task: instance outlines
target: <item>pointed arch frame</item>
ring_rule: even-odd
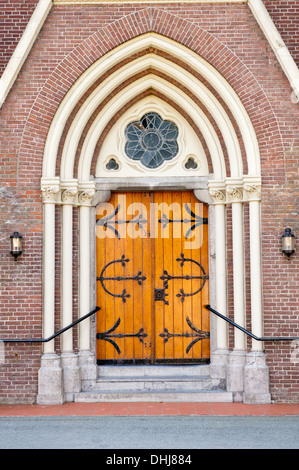
[[[163,30],[157,14],[159,10],[153,8],[137,14],[144,18],[138,35],[135,28],[136,14],[122,19],[96,33],[79,46],[61,63],[46,84],[32,110],[32,118],[37,111],[41,117],[41,109],[45,110],[44,122],[51,122],[45,143],[42,174],[42,185],[44,208],[44,335],[51,336],[54,327],[55,271],[54,255],[55,251],[55,205],[62,205],[62,326],[69,323],[72,313],[72,213],[74,205],[79,207],[79,230],[80,236],[79,259],[80,278],[79,293],[79,313],[82,318],[90,309],[92,300],[91,287],[91,262],[92,246],[90,224],[93,205],[108,198],[109,191],[99,191],[94,199],[96,186],[89,173],[97,141],[108,120],[115,116],[128,100],[150,88],[161,89],[184,108],[192,109],[192,118],[206,139],[212,158],[214,174],[206,187],[205,198],[209,202],[213,221],[213,242],[216,254],[213,271],[215,276],[215,307],[226,316],[227,300],[226,286],[225,205],[233,204],[234,299],[235,322],[243,326],[245,321],[244,261],[242,209],[245,201],[250,204],[250,249],[252,330],[256,336],[263,336],[260,242],[260,156],[257,135],[248,112],[256,102],[250,104],[250,90],[262,98],[258,105],[261,111],[267,101],[257,82],[236,56],[211,35],[192,24],[184,22],[189,35],[179,39],[161,34]],[[135,80],[105,105],[103,97],[112,91],[126,78],[137,76],[138,72],[150,67],[161,71],[176,74],[198,93],[197,97],[203,102],[217,124],[227,148],[231,176],[227,178],[227,170],[218,137],[212,129],[207,118],[193,102],[174,85],[165,84],[162,78],[149,73],[144,79]],[[56,173],[59,148],[64,130],[72,113],[82,98],[99,78],[118,64],[145,49],[159,49],[168,55],[163,60],[151,52],[142,59],[137,58],[100,83],[85,101],[70,123],[64,141],[59,174]],[[90,371],[94,366],[90,347],[91,337],[89,324],[81,325],[79,333],[80,362],[81,375],[87,387],[90,383]],[[217,322],[215,344],[216,351],[222,351],[220,360],[225,361],[228,348],[227,328]],[[77,144],[96,107],[100,107],[103,102],[102,108],[86,133],[79,157],[77,178],[74,173]],[[248,174],[244,175],[239,141],[233,124],[222,104],[223,102],[236,122],[245,147]],[[204,78],[215,92],[213,96],[205,86],[184,68],[177,64],[182,61]],[[72,339],[69,335],[63,337],[62,351],[72,351]],[[245,353],[245,341],[243,336],[235,335],[235,347]],[[245,93],[237,82],[236,73],[241,73],[249,88]],[[45,345],[44,356],[52,357],[54,353],[54,343],[50,342]],[[253,349],[260,353],[263,345],[253,343]],[[170,20],[169,32],[176,16],[168,14]],[[116,36],[111,34],[115,28],[121,32]],[[104,117],[110,105],[110,115]],[[62,76],[68,80],[61,81]]]

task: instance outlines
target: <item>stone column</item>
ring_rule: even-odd
[[[259,337],[263,336],[263,325],[262,302],[262,277],[261,254],[261,228],[260,213],[261,185],[259,179],[251,178],[244,178],[244,187],[249,203],[250,225],[250,264],[251,286],[251,311],[252,333]],[[252,339],[252,350],[261,351],[263,350],[263,343]]]
[[[208,184],[209,192],[215,207],[215,244],[216,260],[215,264],[216,296],[216,304],[215,309],[225,316],[227,313],[227,282],[226,259],[226,234],[225,211],[226,198],[225,185],[223,182],[210,181]],[[226,368],[228,353],[228,330],[227,323],[222,319],[217,316],[217,337],[216,341],[217,345],[215,350],[211,359],[211,375],[221,378],[226,378]]]
[[[90,219],[91,203],[95,193],[95,186],[93,182],[87,182],[85,183],[79,183],[78,187],[79,191],[78,201],[79,207],[79,235],[80,239],[79,246],[80,251],[79,260],[79,313],[81,317],[87,314],[94,306],[91,306],[91,288],[90,275],[91,257],[90,234]],[[96,366],[94,354],[91,352],[90,343],[90,320],[84,320],[79,327],[79,361],[82,389],[86,389],[96,380]]]
[[[260,205],[261,195],[261,178],[244,177],[244,188],[249,202],[250,220],[250,264],[251,286],[251,313],[252,333],[259,337],[263,336],[262,290],[261,237]],[[269,372],[265,355],[263,351],[263,343],[252,339],[252,348],[251,352],[247,354],[246,363],[244,370],[244,388],[243,401],[246,403],[270,403],[269,384]]]
[[[62,195],[61,193],[62,213],[62,244],[61,248],[62,268],[61,324],[61,328],[68,327],[73,321],[73,206],[76,202],[77,190],[77,180],[61,181]],[[73,330],[71,328],[61,335],[61,364],[63,368],[63,380],[65,401],[73,401],[74,393],[79,392],[81,387],[77,355],[73,352]]]
[[[55,204],[60,203],[59,197],[60,193],[59,178],[51,178],[47,179],[43,178],[41,187],[42,191],[44,207],[44,228],[43,251],[43,276],[44,280],[43,301],[43,337],[47,338],[54,334],[55,296]],[[54,404],[63,403],[62,370],[60,366],[60,357],[55,353],[54,346],[54,340],[44,343],[43,354],[41,360],[41,366],[38,373],[38,390],[37,403],[42,404]]]
[[[234,312],[234,322],[246,329],[245,301],[245,280],[244,257],[243,217],[243,180],[228,179],[226,183],[227,199],[232,205],[232,227],[233,249],[233,274]],[[243,377],[245,361],[246,338],[244,333],[238,329],[234,327],[234,349],[230,352],[227,373],[227,390],[232,392],[234,397],[234,401],[242,401],[243,395]]]

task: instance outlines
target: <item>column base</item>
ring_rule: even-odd
[[[228,357],[229,351],[226,349],[221,350],[219,349],[220,350],[216,350],[211,354],[210,373],[211,377],[214,378],[226,380],[227,375],[227,371]]]
[[[80,369],[81,385],[81,390],[86,391],[92,389],[95,385],[96,380],[97,376],[97,367],[95,357],[93,353],[88,350],[80,351],[78,355],[78,361]]]
[[[49,405],[56,404],[64,404],[62,369],[60,365],[60,358],[57,354],[53,353],[47,353],[42,356],[41,361],[41,366],[38,373],[38,387],[37,404]]]
[[[271,396],[269,392],[269,369],[266,363],[266,358],[263,352],[253,352],[248,353],[246,357],[246,363],[244,369],[244,385],[243,402],[247,404],[271,404]]]
[[[233,396],[233,402],[243,402],[244,380],[244,374],[245,356],[246,354],[244,350],[234,350],[229,353],[227,372],[227,391],[232,392]]]
[[[80,369],[78,365],[78,356],[73,352],[63,352],[61,355],[61,365],[63,369],[63,382],[64,398],[66,402],[74,402],[74,393],[77,393],[81,391],[81,386]]]

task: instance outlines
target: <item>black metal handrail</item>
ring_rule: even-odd
[[[299,340],[299,337],[258,337],[245,329],[220,313],[214,309],[209,306],[211,305],[205,305],[205,309],[206,307],[207,309],[235,327],[243,332],[257,341],[290,341]]]
[[[40,338],[36,339],[32,338],[33,339],[10,339],[4,338],[6,339],[0,339],[0,342],[4,342],[7,343],[11,342],[15,343],[19,342],[32,343],[44,343],[48,342],[52,340],[58,336],[76,325],[100,310],[100,307],[95,307],[92,311],[78,319],[69,325],[60,330],[49,337],[45,339]]]

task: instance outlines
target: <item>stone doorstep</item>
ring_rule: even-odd
[[[195,402],[216,403],[214,402],[223,403],[231,403],[233,400],[232,393],[224,391],[206,391],[196,392],[192,390],[190,391],[178,392],[174,391],[164,392],[158,392],[154,391],[150,392],[119,392],[112,393],[106,392],[101,393],[101,392],[82,392],[74,394],[74,401],[78,403],[89,402]]]
[[[103,377],[98,379],[92,391],[108,391],[113,392],[117,390],[130,391],[167,391],[174,390],[178,391],[191,390],[197,391],[208,390],[223,389],[224,385],[220,380],[212,379],[208,376],[190,376],[171,376],[163,377],[159,376],[141,377],[122,377],[124,376],[116,377]]]
[[[188,365],[184,366],[168,365],[158,366],[98,366],[98,378],[95,385],[89,389],[74,395],[75,402],[146,402],[144,401],[154,402],[232,402],[233,398],[232,393],[225,391],[223,381],[216,379],[212,379],[209,374],[210,369],[208,365]]]
[[[149,377],[153,376],[157,377],[180,376],[208,376],[210,373],[210,366],[205,364],[206,365],[135,365],[127,365],[97,366],[97,372],[98,378],[107,377],[125,377],[123,376],[132,377]]]

